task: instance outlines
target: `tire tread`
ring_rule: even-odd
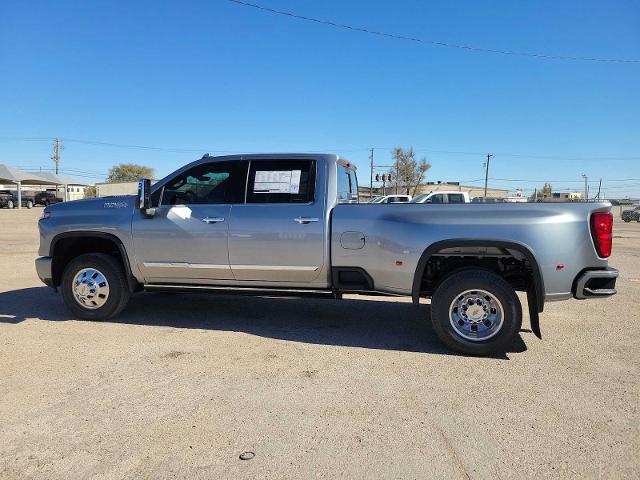
[[[513,287],[499,275],[491,271],[477,268],[469,268],[452,272],[442,280],[433,293],[431,307],[431,319],[436,333],[446,346],[453,350],[466,354],[477,355],[487,355],[506,351],[512,344],[521,327],[522,319],[522,305]],[[455,298],[455,294],[470,288],[475,288],[488,291],[499,296],[503,305],[504,323],[502,328],[497,335],[485,341],[475,342],[464,339],[454,332],[449,320],[449,312],[450,298]],[[464,288],[459,287],[461,283],[465,284]]]

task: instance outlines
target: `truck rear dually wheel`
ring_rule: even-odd
[[[511,346],[520,329],[522,320],[522,307],[514,289],[502,277],[488,270],[476,269],[465,269],[454,272],[445,278],[436,289],[432,297],[431,308],[431,317],[434,328],[440,339],[451,349],[462,353],[476,355],[486,355],[505,351]]]
[[[81,255],[70,261],[63,272],[61,289],[64,301],[68,308],[79,318],[90,320],[106,320],[120,313],[125,307],[130,297],[130,293],[124,271],[120,262],[112,256],[100,253]]]

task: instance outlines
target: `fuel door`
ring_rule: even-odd
[[[340,240],[340,244],[342,248],[350,250],[355,250],[362,249],[365,245],[365,237],[364,233],[355,231],[346,231],[341,234]]]

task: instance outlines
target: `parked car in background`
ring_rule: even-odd
[[[455,204],[470,203],[470,199],[467,192],[453,191],[438,191],[436,192],[431,192],[418,195],[411,200],[411,203],[430,203],[439,204],[448,203]]]
[[[471,203],[505,203],[505,199],[500,197],[474,197],[471,201]]]
[[[17,192],[6,190],[0,190],[0,208],[13,208],[17,207],[18,203],[18,199]],[[34,206],[35,202],[35,197],[33,192],[22,192],[21,196],[21,200],[22,206],[30,209]]]
[[[386,204],[401,203],[409,203],[412,198],[410,195],[385,195],[387,196],[378,197],[374,198],[370,203]]]
[[[62,201],[54,192],[48,191],[43,191],[35,194],[35,204],[40,204],[46,206],[57,203]]]
[[[635,221],[640,222],[640,206],[639,206],[632,209],[623,210],[621,216],[623,221],[627,222]]]

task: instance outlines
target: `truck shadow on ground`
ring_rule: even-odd
[[[133,296],[127,309],[108,323],[242,332],[263,337],[305,343],[450,355],[453,354],[440,343],[430,322],[428,305],[415,306],[410,303],[385,301],[383,296],[376,300],[352,298],[340,300],[315,298],[270,297],[266,296],[254,297],[201,294],[178,294],[142,293]],[[30,318],[49,321],[63,321],[76,320],[63,303],[61,295],[46,287],[35,287],[4,292],[0,292],[0,323],[19,323]],[[510,352],[523,352],[527,347],[519,334]],[[507,354],[494,357],[508,359]],[[527,334],[531,331],[521,330]]]

